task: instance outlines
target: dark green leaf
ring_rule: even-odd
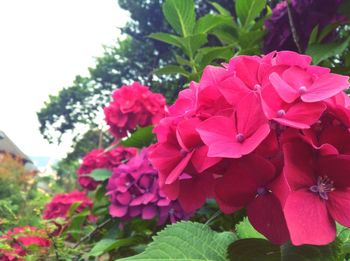
[[[313,64],[318,64],[323,61],[329,58],[337,55],[341,55],[346,49],[348,46],[350,41],[350,37],[340,42],[335,42],[323,44],[313,44],[307,47],[306,54],[310,55],[313,59]]]
[[[180,38],[178,36],[166,33],[158,32],[160,33],[153,33],[149,35],[150,38],[164,42],[178,47],[181,48],[182,48],[181,41],[180,43]]]
[[[194,32],[196,34],[206,33],[209,32],[217,27],[225,25],[231,26],[230,25],[234,26],[233,25],[233,18],[230,16],[208,14],[197,20]]]
[[[259,15],[266,5],[266,0],[237,0],[235,4],[236,13],[243,28],[247,28],[254,19]]]
[[[146,248],[145,252],[135,256],[120,260],[168,261],[202,261],[206,260],[225,261],[227,260],[227,248],[230,243],[235,240],[234,234],[230,232],[226,232],[220,233],[212,231],[208,226],[199,223],[185,222],[180,222],[168,226],[156,236],[154,237],[154,241]]]
[[[203,69],[206,65],[210,64],[215,60],[219,59],[227,61],[234,55],[233,48],[232,46],[226,46],[224,47],[207,47],[199,49],[198,52],[197,56],[195,57],[195,61],[200,64]]]
[[[81,201],[79,202],[74,202],[70,207],[68,212],[68,216],[70,217],[74,214],[76,210],[82,202]]]
[[[328,245],[322,246],[305,245],[299,246],[294,246],[290,243],[284,244],[281,248],[282,261],[292,261],[296,260],[305,261],[338,261],[341,253],[340,244],[338,240]]]
[[[313,44],[317,42],[318,30],[319,26],[317,24],[313,29],[311,33],[308,41],[308,45]]]
[[[107,169],[97,169],[93,170],[90,174],[87,175],[92,178],[96,181],[103,181],[107,180],[110,176],[111,178],[112,172]]]
[[[262,239],[253,238],[251,239],[241,239],[234,242],[228,248],[230,260],[235,261],[281,261],[280,254],[280,250],[279,246],[271,244],[268,240]]]
[[[230,11],[229,11],[223,7],[219,4],[215,2],[210,2],[210,3],[219,13],[219,14],[227,16],[231,16]]]
[[[149,146],[154,140],[155,137],[153,133],[152,134],[153,126],[146,126],[148,127],[140,128],[139,128],[126,139],[120,142],[120,145],[122,145],[125,147],[133,147],[140,148]]]
[[[195,23],[195,8],[193,0],[166,0],[163,6],[163,12],[165,17],[168,22],[177,33],[185,37],[192,34]]]

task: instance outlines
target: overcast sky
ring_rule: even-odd
[[[71,84],[76,75],[87,75],[87,68],[94,65],[94,57],[102,56],[103,50],[102,45],[111,45],[115,42],[119,35],[118,27],[122,27],[128,19],[128,13],[119,8],[117,0],[5,0],[0,2],[0,130],[4,131],[16,144],[23,152],[30,156],[48,156],[56,158],[62,157],[67,150],[67,146],[58,147],[53,145],[49,145],[47,141],[43,139],[38,129],[39,124],[35,113],[41,109],[49,94],[57,94],[60,88]]]

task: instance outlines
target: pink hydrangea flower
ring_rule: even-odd
[[[208,198],[215,198],[223,212],[230,213],[242,208],[246,208],[248,217],[253,226],[274,243],[281,244],[290,239],[293,244],[326,244],[335,238],[334,220],[349,227],[350,214],[347,204],[347,178],[344,173],[350,162],[350,142],[346,142],[350,137],[350,98],[342,92],[349,87],[349,77],[331,73],[329,69],[311,65],[311,57],[288,51],[270,53],[264,56],[238,56],[233,58],[223,67],[206,66],[199,83],[192,82],[189,88],[179,93],[179,97],[169,109],[169,114],[161,120],[154,130],[159,142],[150,148],[149,159],[158,171],[160,190],[172,200],[177,200],[186,211],[193,211],[201,207]],[[308,215],[320,215],[318,219],[325,227],[314,233],[315,225],[302,229],[302,225]],[[342,186],[340,177],[333,174],[327,175],[333,182],[331,187],[330,182],[324,176],[317,159],[325,156],[321,167],[328,170],[337,169],[345,178]],[[296,139],[308,145],[302,150],[288,149]],[[305,155],[307,150],[311,150],[319,157]],[[300,187],[294,187],[295,180],[302,182]],[[325,162],[331,163],[335,166],[324,166]],[[304,197],[309,204],[300,203]],[[321,231],[326,233],[322,236],[317,236]],[[328,211],[332,218],[327,220]],[[300,195],[296,200],[294,195]]]
[[[102,149],[94,149],[84,156],[83,161],[77,171],[79,184],[85,189],[90,190],[94,190],[100,183],[88,176],[89,173],[96,169],[103,168],[108,169],[112,171],[114,168],[127,161],[137,153],[137,149],[131,147],[127,148],[121,147],[123,146],[119,146],[107,152]]]
[[[124,85],[115,91],[112,95],[113,99],[108,106],[104,108],[105,120],[110,127],[110,131],[117,139],[124,137],[129,133],[133,132],[138,126],[143,127],[156,124],[165,115],[166,107],[165,98],[160,94],[151,92],[147,86],[144,86],[137,82],[130,85]]]
[[[86,192],[72,191],[74,192],[67,193],[57,194],[52,198],[50,202],[45,205],[43,215],[43,219],[68,218],[68,212],[71,206],[75,203],[80,202],[79,206],[78,206],[74,212],[79,213],[85,209],[91,209],[93,205],[92,201],[86,194]]]
[[[51,242],[45,230],[35,228],[35,227],[26,226],[24,227],[16,227],[8,231],[0,237],[1,243],[8,245],[11,249],[0,249],[0,261],[20,261],[25,260],[25,256],[28,254],[27,249],[23,249],[23,245],[25,247],[35,246],[39,247],[39,251],[43,254],[47,253],[51,245]]]
[[[147,155],[147,151],[145,148],[140,154],[134,157],[127,163],[121,165],[113,170],[113,174],[108,183],[107,188],[107,195],[109,195],[111,204],[109,208],[109,212],[112,217],[122,218],[124,221],[134,217],[140,217],[143,219],[152,219],[156,217],[158,218],[158,224],[162,224],[168,220],[172,222],[182,219],[186,219],[189,215],[185,213],[178,203],[169,199],[159,190],[157,172],[152,166],[148,160]]]

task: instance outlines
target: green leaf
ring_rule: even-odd
[[[328,245],[322,246],[307,245],[297,246],[293,246],[292,244],[288,243],[281,246],[281,251],[282,261],[292,261],[296,260],[305,261],[335,261],[339,260],[339,257],[341,253],[340,244],[338,240],[337,240],[332,243]]]
[[[91,249],[89,253],[87,253],[87,256],[91,256],[96,257],[108,252],[112,250],[118,249],[120,247],[125,246],[129,246],[134,244],[138,242],[135,238],[117,239],[110,239],[106,238],[108,239],[102,239],[101,241],[97,242],[95,246]]]
[[[317,42],[317,38],[318,34],[319,25],[316,25],[313,29],[311,33],[308,41],[308,45],[313,44]]]
[[[185,76],[185,77],[189,77],[189,72],[188,72],[183,68],[181,66],[173,65],[168,65],[161,68],[154,70],[153,73],[157,75],[175,74],[179,74]]]
[[[226,9],[219,4],[215,2],[210,2],[210,3],[219,13],[219,14],[227,16],[231,16],[231,13]]]
[[[74,214],[76,210],[82,202],[80,201],[78,202],[74,202],[70,207],[68,212],[68,216],[70,217]]]
[[[108,179],[112,175],[111,171],[107,170],[109,169],[104,169],[100,168],[102,169],[97,169],[93,170],[90,174],[87,175],[92,178],[96,181],[104,181]]]
[[[350,229],[339,224],[337,224],[337,237],[341,242],[342,253],[345,254],[349,254],[350,252]]]
[[[176,54],[175,53],[175,58],[178,64],[183,65],[191,66],[191,64],[189,60],[185,59],[182,57]]]
[[[236,44],[237,44],[238,34],[236,30],[231,27],[227,26],[223,26],[219,28],[218,28],[211,33],[211,34],[216,36],[223,45]]]
[[[333,31],[337,27],[342,23],[340,22],[336,22],[334,23],[333,23],[326,25],[320,33],[320,35],[318,39],[318,43],[321,43],[326,36],[327,38],[327,35]]]
[[[220,233],[212,231],[208,226],[199,223],[187,222],[180,222],[168,226],[154,237],[154,241],[146,248],[145,252],[135,256],[120,260],[161,261],[170,261],[174,260],[179,261],[227,261],[227,248],[229,244],[235,240],[235,235],[230,232],[226,232]]]
[[[181,48],[182,48],[181,41],[180,43],[180,38],[178,36],[166,33],[158,32],[160,33],[153,33],[149,35],[150,38],[164,42],[178,47]]]
[[[181,42],[184,47],[185,52],[186,54],[190,59],[193,58],[194,54],[199,48],[207,43],[207,34],[197,34],[189,36],[181,39]]]
[[[251,239],[244,239],[238,240],[234,242],[228,248],[230,260],[235,261],[280,261],[280,251],[279,246],[271,244],[268,240],[262,239],[253,238]],[[297,260],[300,261],[302,260]]]
[[[122,145],[125,147],[133,147],[140,148],[149,146],[153,141],[154,141],[155,137],[153,133],[152,134],[153,126],[148,126],[143,128],[139,128],[126,139],[121,141],[118,145]]]
[[[236,225],[236,233],[238,237],[238,238],[242,239],[249,238],[258,238],[267,239],[261,234],[252,226],[247,217],[245,217],[240,223]]]
[[[341,55],[346,49],[348,46],[350,41],[350,37],[345,40],[341,42],[335,42],[323,44],[313,44],[307,47],[306,54],[310,55],[313,59],[313,64],[318,64],[323,61],[327,59],[337,55]]]
[[[217,27],[225,25],[232,25],[233,27],[233,18],[230,16],[208,14],[206,15],[201,17],[196,23],[195,30],[194,28],[194,33],[197,34],[206,33],[216,28]]]
[[[195,6],[193,0],[166,0],[162,7],[163,13],[165,17],[168,22],[177,33],[185,37],[192,34],[195,24]]]
[[[266,5],[266,0],[237,0],[235,4],[236,13],[243,28],[247,28],[254,19],[259,15]]]
[[[233,50],[233,46],[225,46],[223,47],[207,47],[199,49],[198,52],[197,56],[195,57],[195,61],[200,64],[203,69],[206,65],[207,65],[211,64],[214,60],[221,59],[226,61],[232,57],[234,53]]]

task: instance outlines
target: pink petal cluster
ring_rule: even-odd
[[[113,170],[113,176],[109,179],[107,187],[107,195],[109,195],[111,204],[109,208],[109,212],[112,217],[117,217],[126,220],[136,217],[140,217],[146,220],[156,218],[158,219],[158,224],[162,224],[168,221],[175,222],[178,220],[189,218],[189,214],[185,213],[177,201],[170,201],[159,189],[157,172],[150,163],[147,156],[147,149],[143,149],[140,153],[131,159],[128,163],[121,165]]]
[[[38,246],[43,254],[49,250],[51,243],[45,230],[35,228],[28,226],[23,227],[16,227],[11,230],[9,230],[4,234],[0,236],[0,240],[2,244],[8,245],[11,249],[0,249],[0,261],[20,261],[25,260],[25,256],[27,255],[27,251],[23,248],[29,247],[34,245]]]
[[[107,151],[103,149],[94,149],[92,150],[84,156],[83,161],[77,171],[79,184],[85,189],[90,190],[95,190],[100,183],[96,181],[92,178],[88,176],[92,171],[96,169],[103,168],[108,169],[112,171],[114,168],[127,161],[137,153],[137,149],[131,147],[127,148],[121,147],[123,146],[119,146],[111,150]]]
[[[156,124],[165,115],[166,105],[165,98],[160,94],[151,92],[147,86],[144,86],[137,82],[130,85],[124,85],[113,92],[112,97],[113,99],[108,106],[104,108],[105,119],[110,128],[110,132],[117,138],[121,138],[127,136],[128,133],[132,133],[138,126],[143,127]]]
[[[323,245],[331,242],[335,236],[335,221],[350,227],[350,155],[350,135],[349,131],[350,123],[349,97],[342,92],[349,86],[348,77],[331,73],[329,69],[311,65],[311,58],[291,51],[271,52],[264,56],[236,56],[222,67],[207,66],[199,82],[192,82],[189,88],[179,93],[179,97],[169,109],[169,115],[162,119],[154,131],[159,141],[152,149],[148,158],[159,172],[160,189],[172,200],[178,200],[185,211],[193,211],[201,207],[207,198],[215,198],[224,213],[230,213],[246,207],[248,217],[253,226],[273,243],[281,244],[290,239],[294,245],[307,244]]]
[[[86,195],[86,192],[74,191],[73,192],[67,193],[57,194],[52,198],[50,202],[45,205],[43,215],[43,219],[68,218],[68,213],[71,207],[75,203],[80,203],[78,207],[76,208],[75,213],[79,213],[86,209],[92,209],[93,203],[91,199]]]

